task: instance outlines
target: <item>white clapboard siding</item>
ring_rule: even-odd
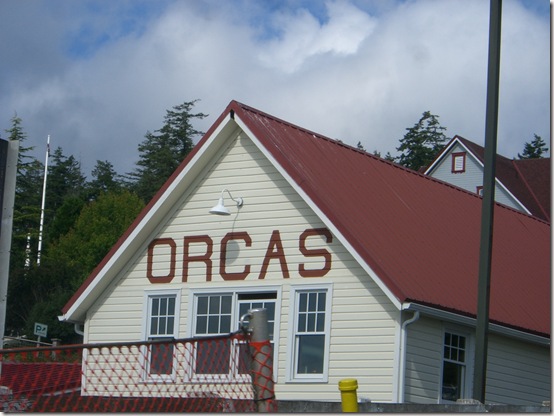
[[[436,166],[431,175],[432,177],[443,180],[447,182],[472,192],[476,192],[476,186],[483,186],[483,172],[482,167],[479,166],[479,162],[469,153],[466,154],[465,168],[465,172],[457,173],[452,173],[452,154],[455,153],[466,152],[465,148],[464,148],[457,143],[442,159],[441,163]]]
[[[490,334],[488,344],[486,402],[519,405],[539,405],[546,400],[550,400],[550,382],[551,376],[550,351],[548,347],[531,344],[503,336]],[[407,345],[405,401],[415,403],[437,403],[440,391],[442,351],[444,328],[451,328],[451,324],[445,324],[440,321],[423,317],[415,323],[407,327],[409,332]],[[467,398],[472,396],[472,368],[474,350],[471,346],[475,341],[475,328],[459,328],[468,335],[468,353],[466,357],[468,364],[468,385]]]
[[[542,346],[529,344],[504,337],[490,336],[489,343],[487,369],[487,376],[486,396],[487,402],[518,405],[529,405],[534,404],[539,405],[546,400],[550,400],[551,393],[550,389],[551,371],[550,349]]]
[[[395,307],[334,236],[331,244],[325,245],[332,254],[332,268],[324,277],[302,278],[297,271],[300,263],[311,269],[323,268],[323,259],[319,257],[304,257],[299,250],[299,236],[306,229],[326,227],[308,205],[283,178],[252,142],[243,134],[234,136],[187,191],[150,237],[91,309],[87,319],[88,342],[104,342],[118,340],[141,340],[144,336],[144,309],[145,291],[159,289],[181,289],[180,304],[179,337],[190,336],[188,311],[189,289],[255,287],[282,285],[279,333],[276,337],[276,394],[279,399],[341,400],[337,382],[349,376],[358,379],[358,394],[374,401],[389,402],[394,399],[393,394],[397,324]],[[286,383],[286,363],[290,354],[289,321],[291,285],[333,283],[329,378],[327,383]],[[146,278],[148,245],[154,238],[172,238],[176,244],[175,278],[169,283],[155,285]],[[247,231],[253,243],[249,248],[241,240],[237,241],[238,258],[227,266],[230,271],[243,269],[246,264],[251,265],[251,273],[242,281],[225,282],[219,275],[220,240],[230,231],[235,232]],[[206,282],[206,265],[198,262],[190,263],[188,282],[182,282],[183,238],[197,235],[209,235],[213,241],[212,282]],[[271,261],[265,279],[257,279],[273,230],[279,230],[290,274],[290,279],[284,279],[278,261]],[[231,216],[219,217],[208,213],[226,187],[234,197],[244,198],[244,205],[238,211],[228,194],[224,194],[225,203],[232,212]],[[159,246],[160,254],[153,268],[154,276],[168,275],[169,253]],[[316,236],[307,240],[307,246],[322,247]],[[205,246],[190,245],[191,252],[205,253]]]
[[[440,373],[441,366],[443,337],[440,322],[421,317],[419,320],[407,327],[408,332],[406,350],[405,391],[405,402],[426,404],[437,403],[439,393]]]

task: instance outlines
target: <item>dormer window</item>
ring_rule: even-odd
[[[452,153],[452,173],[461,173],[465,172],[466,158],[466,153],[464,152],[461,152],[457,153]]]

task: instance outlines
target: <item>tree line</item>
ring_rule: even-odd
[[[442,126],[438,120],[439,116],[433,114],[429,111],[425,111],[417,122],[411,128],[406,128],[407,132],[399,141],[399,146],[395,149],[400,153],[398,157],[394,157],[388,152],[383,158],[414,170],[419,171],[427,167],[433,162],[435,158],[444,148],[451,138],[446,135],[446,127]],[[548,148],[541,136],[534,134],[534,138],[530,141],[524,143],[524,147],[522,153],[517,155],[517,159],[527,159],[542,158],[548,152]],[[361,150],[365,150],[360,141],[356,146]],[[373,151],[374,154],[381,157],[380,151]]]
[[[20,146],[18,161],[7,306],[6,335],[33,337],[34,322],[39,322],[48,325],[48,338],[60,338],[65,343],[77,343],[82,341],[71,326],[57,320],[62,308],[129,226],[139,213],[194,147],[194,139],[204,134],[194,127],[194,122],[208,115],[193,111],[198,99],[178,105],[167,111],[161,128],[152,132],[147,131],[142,142],[138,146],[138,160],[133,171],[120,176],[108,160],[97,160],[88,181],[83,173],[79,162],[71,155],[65,155],[61,147],[57,147],[49,156],[42,234],[40,235],[40,223],[44,164],[30,155],[34,148],[26,146],[26,135],[20,118],[16,115],[11,119],[11,128],[6,130],[8,140],[19,140]],[[413,127],[408,128],[397,149],[400,155],[394,158],[388,152],[385,158],[415,170],[428,165],[449,140],[436,115],[426,111]],[[526,144],[520,158],[541,157],[547,150],[544,141],[535,134],[535,139]],[[41,252],[38,252],[38,238],[42,237]],[[357,148],[364,149],[359,142]]]
[[[16,182],[5,335],[33,337],[34,322],[48,324],[48,337],[62,339],[64,343],[82,342],[71,326],[57,321],[62,308],[163,184],[193,148],[195,138],[204,134],[194,127],[194,122],[208,116],[193,109],[198,100],[181,103],[167,111],[161,128],[152,132],[147,131],[142,142],[138,146],[139,157],[132,172],[120,175],[108,160],[98,160],[91,172],[91,179],[87,180],[74,156],[65,154],[60,146],[49,152],[42,233],[40,231],[43,180],[45,168],[43,163],[31,155],[33,148],[26,145],[26,135],[21,118],[16,115],[11,119],[11,127],[6,130],[8,140],[20,141]],[[41,237],[41,250],[37,249]]]

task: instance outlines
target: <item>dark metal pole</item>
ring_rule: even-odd
[[[489,48],[485,136],[485,144],[481,230],[479,265],[479,277],[477,299],[477,316],[475,362],[473,385],[473,399],[485,404],[488,337],[490,290],[490,281],[492,250],[494,213],[494,201],[497,133],[498,125],[498,116],[501,28],[501,18],[502,0],[490,0],[490,7]]]
[[[0,146],[3,146],[0,152],[0,168],[3,172],[0,172],[0,204],[0,348],[3,348],[3,341],[5,333],[9,271],[13,224],[15,193],[16,186],[17,166],[20,144],[20,140],[11,140],[7,141],[1,140]]]

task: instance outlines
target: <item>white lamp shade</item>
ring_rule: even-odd
[[[213,214],[222,215],[230,215],[230,211],[224,206],[223,197],[220,197],[218,202],[209,212]]]

